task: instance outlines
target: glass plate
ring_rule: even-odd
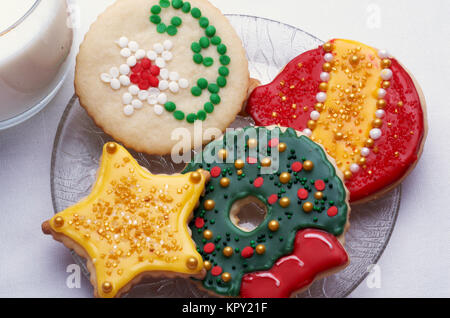
[[[80,105],[77,98],[73,96],[62,117],[55,139],[52,157],[51,176],[51,192],[55,213],[63,210],[89,194],[91,186],[94,182],[103,144],[112,139],[96,126]],[[346,247],[352,263],[344,270],[334,275],[315,282],[308,290],[296,296],[299,297],[346,297],[363,281],[369,272],[372,264],[376,264],[388,242],[394,227],[399,208],[401,191],[400,186],[380,199],[358,206],[352,207],[351,218],[351,227],[346,236]],[[290,60],[305,51],[315,48],[323,42],[308,33],[285,24],[261,18],[237,15],[228,15],[228,17],[242,39],[247,52],[251,76],[259,79],[264,83],[269,83]],[[194,283],[187,279],[163,279],[159,278],[146,281],[133,289],[126,296],[131,297],[207,297],[206,293],[198,289]],[[154,173],[173,173],[181,171],[185,165],[174,165],[169,157],[151,156],[131,151],[132,155],[144,166]],[[238,117],[232,127],[243,127],[253,123],[250,118]],[[85,275],[89,275],[84,260],[72,252],[75,260],[81,267]]]

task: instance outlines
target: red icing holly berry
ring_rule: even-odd
[[[314,184],[316,189],[319,191],[323,191],[325,188],[325,182],[322,180],[316,180]]]
[[[203,249],[205,253],[209,254],[213,252],[215,249],[215,245],[212,243],[207,243],[204,247]]]
[[[261,177],[258,177],[258,178],[254,180],[253,185],[257,188],[261,187],[263,185],[264,181],[265,180]]]
[[[333,206],[329,208],[327,212],[327,214],[329,217],[333,217],[337,215],[338,214],[338,210],[336,206]]]
[[[160,68],[157,66],[155,65],[153,65],[150,67],[150,71],[152,75],[157,76],[160,74]]]
[[[141,90],[146,90],[150,88],[150,84],[148,80],[141,80],[138,85]]]
[[[214,276],[219,276],[222,272],[222,268],[219,266],[214,266],[211,270],[211,274]]]
[[[221,172],[221,168],[218,166],[216,166],[212,168],[210,174],[211,172],[211,176],[214,178],[218,177],[219,175],[220,177]]]
[[[195,221],[195,226],[198,228],[202,228],[204,226],[205,222],[203,218],[197,217]]]
[[[150,76],[150,77],[149,81],[151,86],[154,87],[158,87],[159,85],[159,79],[154,76]]]
[[[291,167],[294,172],[298,172],[302,170],[303,166],[301,162],[294,162]]]
[[[241,255],[244,258],[248,258],[252,257],[254,253],[254,249],[252,247],[248,246],[246,247],[242,250]]]
[[[151,60],[148,59],[148,58],[144,58],[141,60],[141,64],[144,69],[149,69],[152,65]]]
[[[303,200],[307,199],[309,194],[307,190],[302,188],[298,190],[297,194],[299,198],[299,199]]]
[[[268,199],[268,203],[272,205],[273,204],[277,202],[278,200],[278,196],[275,194],[271,194],[273,195],[270,195]]]
[[[130,82],[138,86],[141,90],[146,90],[152,87],[159,87],[159,80],[157,77],[160,73],[160,69],[157,65],[152,65],[150,60],[148,58],[144,58],[133,67],[131,69]]]

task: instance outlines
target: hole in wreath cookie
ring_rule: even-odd
[[[262,201],[257,198],[252,196],[248,196],[233,203],[230,212],[230,219],[233,224],[240,229],[245,232],[250,232],[257,228],[265,219],[267,215],[267,207]]]

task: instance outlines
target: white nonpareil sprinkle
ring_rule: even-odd
[[[139,47],[138,43],[134,41],[130,41],[128,44],[128,48],[133,52],[137,52],[139,48]]]
[[[164,47],[161,43],[158,43],[154,44],[153,48],[156,53],[160,54],[164,51]]]
[[[175,81],[171,81],[169,84],[169,90],[174,93],[178,93],[179,91],[179,86],[177,82]]]
[[[116,67],[112,67],[110,70],[110,74],[113,78],[117,78],[118,77],[120,73],[118,68]]]
[[[170,40],[165,40],[163,44],[164,49],[169,50],[171,50],[173,47],[173,42]]]
[[[121,50],[120,54],[121,56],[126,58],[130,57],[132,53],[130,49],[129,48],[125,48]]]
[[[126,37],[121,37],[117,42],[118,45],[122,48],[128,47],[127,46],[129,42],[128,38]]]
[[[130,79],[129,77],[125,75],[121,75],[119,78],[119,80],[121,84],[121,85],[125,86],[129,86],[131,83]]]
[[[160,70],[160,77],[165,80],[169,79],[169,70],[164,68]]]
[[[121,66],[120,64],[119,70],[120,74],[124,75],[128,75],[130,72],[130,67],[126,64],[122,64]]]
[[[147,99],[149,95],[148,91],[144,90],[140,90],[138,94],[138,98],[141,100],[145,100]]]
[[[125,105],[127,105],[131,103],[133,99],[133,96],[128,92],[126,93],[124,93],[122,97],[122,100]]]
[[[124,114],[127,116],[131,116],[134,112],[134,107],[131,105],[126,105],[123,109]]]
[[[163,91],[168,89],[169,85],[168,81],[166,80],[161,80],[159,83],[159,90]]]
[[[181,78],[178,83],[179,83],[180,88],[183,88],[184,89],[189,87],[189,81],[186,79],[185,78]]]
[[[356,173],[359,172],[360,168],[360,166],[358,164],[354,163],[352,165],[351,163],[350,170],[352,173]]]
[[[370,149],[366,147],[363,147],[361,150],[361,156],[365,157],[369,156],[370,152]]]
[[[180,77],[178,73],[176,72],[170,72],[169,77],[170,80],[173,81],[178,81]]]
[[[306,136],[310,137],[312,135],[312,131],[309,129],[307,128],[303,130],[303,132]]]
[[[172,60],[173,56],[173,54],[169,51],[164,51],[161,56],[162,56],[162,57],[165,61],[169,61]]]
[[[160,57],[159,57],[157,58],[156,58],[155,62],[156,66],[158,66],[160,68],[164,68],[166,65],[166,63],[164,59]]]
[[[139,49],[135,54],[135,56],[138,60],[143,59],[146,55],[146,54],[145,50]]]
[[[120,81],[116,78],[114,78],[113,80],[112,78],[110,85],[111,83],[111,88],[115,90],[116,90],[120,89],[121,85]]]
[[[141,101],[137,99],[136,99],[132,101],[131,105],[132,105],[134,109],[140,109],[144,106],[143,105],[142,101]]]
[[[133,67],[137,64],[137,60],[135,56],[130,56],[127,60],[127,64],[131,67]]]
[[[158,54],[154,51],[151,50],[147,52],[147,56],[150,60],[154,61],[157,58]]]
[[[317,94],[316,97],[317,101],[322,103],[326,101],[327,96],[326,93],[322,92],[321,92]]]
[[[150,95],[147,100],[147,101],[150,105],[154,105],[157,104],[157,97],[159,96],[155,95]]]
[[[371,129],[369,134],[372,139],[376,140],[380,138],[382,134],[382,131],[378,128],[373,128],[375,129]]]
[[[100,77],[102,81],[106,83],[110,83],[112,79],[112,76],[110,74],[106,73],[102,73]]]
[[[311,119],[316,121],[317,120],[320,118],[320,113],[317,111],[313,111],[310,113],[310,117]]]
[[[162,115],[164,111],[164,108],[160,105],[156,105],[155,104],[154,109],[155,114],[160,115]]]
[[[131,85],[128,90],[131,93],[129,94],[136,95],[138,94],[140,90],[138,86],[136,85]]]
[[[167,103],[168,99],[167,95],[164,93],[162,93],[158,95],[157,100],[159,104],[163,104]]]

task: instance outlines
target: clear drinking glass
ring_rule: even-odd
[[[0,1],[0,130],[13,126],[31,117],[47,105],[61,86],[69,69],[74,36],[68,13],[68,3],[64,0],[14,0],[14,1]]]

